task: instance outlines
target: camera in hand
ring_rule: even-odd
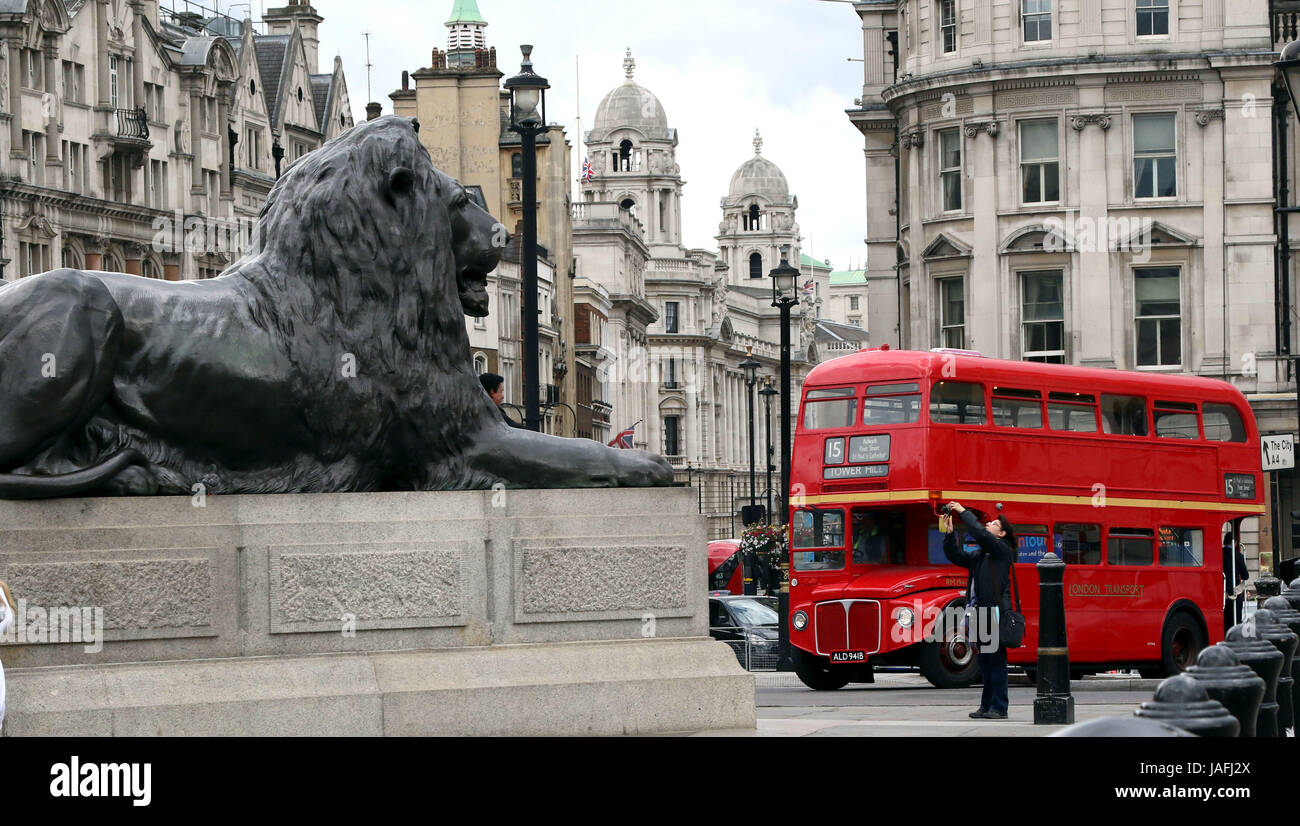
[[[942,514],[947,515],[952,515],[952,507],[950,503],[943,505],[940,510]]]

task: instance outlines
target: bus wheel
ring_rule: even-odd
[[[922,643],[918,652],[917,661],[921,674],[934,686],[940,688],[964,688],[973,685],[979,677],[979,668],[975,650],[963,637],[957,636],[943,642],[928,642]]]
[[[801,681],[811,689],[819,691],[837,690],[846,686],[852,676],[850,668],[831,668],[825,658],[810,654],[794,646],[790,647],[794,670]]]
[[[1195,664],[1197,657],[1206,644],[1205,637],[1195,619],[1186,613],[1179,612],[1173,615],[1166,624],[1162,637],[1162,657],[1165,674],[1170,676],[1180,674],[1187,668]]]

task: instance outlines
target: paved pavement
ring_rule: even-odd
[[[978,706],[981,689],[935,690],[923,677],[914,673],[877,673],[875,684],[853,684],[837,691],[819,692],[807,689],[793,673],[756,673],[757,729],[696,733],[691,736],[756,736],[949,737],[974,736],[1023,737],[1048,735],[1063,727],[1033,725],[1033,705],[1037,690],[1013,674],[1008,721],[971,720],[967,715]],[[1150,700],[1158,681],[1124,676],[1091,678],[1072,683],[1077,723],[1105,716],[1129,716],[1140,703]]]

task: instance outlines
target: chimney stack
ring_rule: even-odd
[[[376,102],[371,102],[366,105],[367,119],[368,121],[377,119],[381,114],[382,108],[380,103]]]

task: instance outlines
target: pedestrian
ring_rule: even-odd
[[[977,551],[970,551],[961,546],[953,529],[951,515],[945,515],[943,551],[949,562],[969,570],[968,616],[983,617],[984,621],[975,623],[976,628],[1000,628],[1000,619],[1011,611],[1010,588],[1011,565],[1016,557],[1017,541],[1010,523],[1005,516],[1000,516],[981,526],[974,513],[953,501],[947,511],[959,515],[968,533],[980,547]],[[1009,707],[1007,653],[1001,634],[996,633],[996,649],[986,652],[994,640],[973,640],[967,639],[976,649],[983,685],[983,692],[979,709],[969,714],[972,719],[1006,719]]]
[[[1223,541],[1223,563],[1225,590],[1225,632],[1244,620],[1245,585],[1249,580],[1249,572],[1242,549],[1241,543],[1237,541],[1233,529],[1228,529]]]
[[[0,581],[0,638],[4,637],[13,625],[15,619],[14,602],[8,586],[4,581]],[[0,661],[0,733],[2,733],[5,716],[6,702],[6,688],[4,674],[3,663]]]
[[[505,422],[512,427],[519,429],[527,429],[526,426],[511,419],[503,407],[504,393],[504,380],[502,376],[492,373],[482,373],[479,378],[484,390],[498,407]]]

